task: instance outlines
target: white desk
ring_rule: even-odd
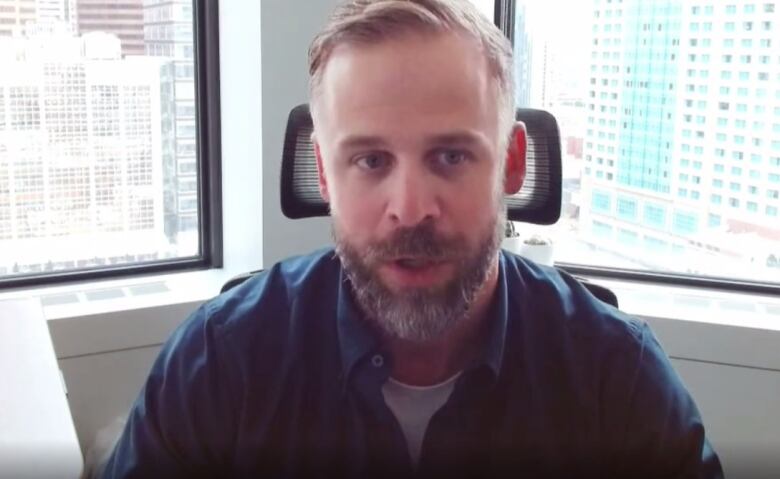
[[[29,479],[76,479],[80,477],[83,466],[83,460],[49,331],[38,299],[0,301],[0,478]]]

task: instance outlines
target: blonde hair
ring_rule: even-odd
[[[514,118],[514,89],[512,47],[507,37],[468,0],[350,0],[342,3],[335,9],[326,26],[314,39],[309,50],[310,93],[313,110],[324,70],[330,55],[339,44],[374,44],[409,33],[441,33],[457,31],[472,35],[481,45],[491,74],[496,81],[499,106],[500,121],[505,130],[501,138],[507,143]]]

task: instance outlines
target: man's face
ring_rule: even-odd
[[[496,87],[476,41],[457,34],[427,35],[411,34],[374,45],[336,47],[326,66],[315,107],[315,139],[323,198],[330,202],[337,250],[354,287],[356,299],[367,315],[392,336],[421,341],[435,338],[463,317],[495,265],[503,229],[502,183],[500,134]]]

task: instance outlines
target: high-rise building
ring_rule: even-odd
[[[75,15],[75,0],[1,0],[0,5],[0,37],[22,37],[30,31],[49,28],[54,24],[64,25],[72,32],[76,32]]]
[[[29,23],[33,23],[37,21],[37,17],[36,0],[6,0],[0,3],[0,37],[6,37],[19,36],[24,26]]]
[[[64,23],[68,25],[71,32],[75,33],[77,28],[76,21],[76,0],[36,0],[36,18],[39,23]]]
[[[678,262],[683,254],[693,273],[712,267],[714,257],[733,257],[736,269],[740,261],[763,263],[765,258],[779,253],[780,165],[780,59],[776,54],[780,39],[780,9],[772,2],[697,0],[659,0],[655,2],[594,0],[592,45],[583,189],[584,205],[581,227],[593,241],[626,252],[638,247],[653,253],[654,269]]]
[[[94,33],[80,38],[52,38],[42,56],[39,44],[47,39],[29,39],[29,56],[24,49],[16,51],[13,62],[4,60],[4,73],[0,77],[0,274],[48,271],[155,259],[164,251],[160,115],[160,61],[146,58],[120,59],[119,41],[111,35]],[[101,52],[99,60],[83,55],[90,51]],[[114,44],[114,58],[107,58],[107,47]]]
[[[163,147],[163,165],[165,188],[166,233],[171,240],[181,242],[183,234],[191,238],[198,230],[197,162],[196,149],[196,121],[194,67],[193,20],[192,2],[188,0],[144,0],[144,35],[147,55],[165,58],[168,62],[163,71],[162,97]]]
[[[77,0],[76,8],[78,23],[78,32],[85,33],[99,31],[116,35],[122,41],[122,55],[145,55],[144,38],[144,27],[143,0]]]

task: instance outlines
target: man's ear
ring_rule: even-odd
[[[517,193],[523,185],[526,173],[527,135],[525,125],[521,122],[516,122],[513,127],[510,137],[505,165],[505,175],[504,190],[505,194],[510,195]]]
[[[325,202],[330,203],[330,197],[326,178],[320,146],[314,133],[313,133],[311,138],[313,143],[317,169],[318,173],[318,183],[321,196]]]

